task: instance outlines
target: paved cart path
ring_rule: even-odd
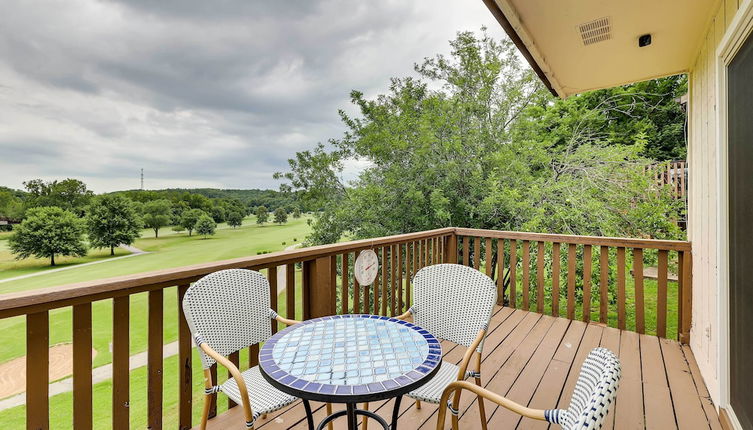
[[[72,265],[64,267],[42,271],[10,278],[0,280],[0,283],[3,283],[15,281],[32,277],[50,274],[92,265],[104,263],[137,256],[145,254],[149,254],[149,252],[141,250],[132,246],[125,245],[121,245],[120,248],[127,250],[132,253],[131,254],[85,263]]]

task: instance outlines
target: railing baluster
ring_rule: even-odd
[[[545,243],[542,241],[538,241],[537,244],[537,312],[543,314],[544,312],[544,300],[545,296],[544,283],[545,278],[544,267],[544,261]]]
[[[178,298],[178,370],[179,376],[178,381],[179,403],[179,430],[189,430],[192,426],[192,344],[190,330],[182,310],[182,299],[190,285],[182,285],[177,288]]]
[[[113,373],[112,380],[112,427],[116,430],[126,430],[130,427],[129,418],[129,356],[130,338],[129,333],[130,311],[130,296],[121,296],[113,298],[113,331],[112,364]],[[179,303],[179,314],[183,318]],[[190,421],[188,427],[190,428]]]
[[[398,244],[397,247],[398,252],[397,255],[397,270],[398,274],[397,291],[397,313],[393,315],[399,315],[403,313],[403,259],[404,261],[403,252],[403,244]]]
[[[498,305],[503,305],[504,301],[504,239],[497,239],[497,276],[496,280],[498,296],[497,301]]]
[[[530,242],[524,239],[522,246],[523,255],[522,260],[523,277],[522,279],[523,301],[523,308],[526,310],[530,310]]]
[[[591,284],[592,280],[591,276],[592,266],[592,245],[584,245],[583,250],[584,250],[583,257],[583,299],[582,318],[584,322],[590,322],[591,316]]]
[[[492,277],[492,269],[493,253],[492,238],[486,238],[485,243],[485,272],[487,276]]]
[[[353,285],[354,283],[353,292],[353,308],[355,314],[361,313],[361,290],[360,285],[355,277],[355,271],[354,269],[353,278]],[[360,254],[360,251],[355,251],[354,256],[354,262],[357,260]],[[364,303],[366,304],[366,308],[368,308],[368,294],[364,299]]]
[[[474,237],[473,239],[474,243],[474,247],[473,266],[476,270],[481,270],[480,266],[481,248],[481,238],[479,237]]]
[[[560,276],[561,268],[560,243],[554,242],[552,245],[552,315],[556,317],[559,316],[560,288]]]
[[[163,383],[163,289],[149,291],[148,296],[148,332],[147,369],[148,379],[147,398],[148,408],[147,415],[149,428],[156,429],[162,428]]]
[[[517,294],[516,288],[517,282],[517,241],[513,239],[509,241],[510,245],[510,251],[509,288],[510,286],[509,295],[509,304],[511,308],[516,308]]]
[[[447,246],[446,257],[444,261],[448,263],[457,264],[458,262],[458,236],[453,234],[448,237],[447,242]]]
[[[349,258],[348,260],[349,253],[343,253],[341,257],[341,281],[341,313],[346,314],[350,313],[349,304],[349,296],[350,294],[348,270]]]
[[[567,278],[568,282],[567,295],[567,319],[575,319],[575,292],[576,270],[576,245],[571,243],[568,246],[568,274]]]
[[[240,359],[239,352],[237,351],[227,356],[231,363],[232,363],[237,367],[239,367]],[[237,404],[228,397],[227,398],[227,409],[231,409],[235,407]],[[232,375],[229,370],[227,373],[227,377],[228,379],[232,378]],[[249,354],[249,359],[252,355],[254,354]]]
[[[77,429],[92,429],[93,425],[92,416],[92,307],[91,302],[73,306],[73,330],[72,334],[73,348],[73,427]]]
[[[390,251],[390,307],[389,311],[391,316],[396,316],[396,295],[398,294],[397,275],[398,268],[397,267],[398,263],[397,254],[399,251],[397,245],[393,244]]]
[[[49,315],[47,311],[30,314],[26,315],[26,357],[28,365],[26,367],[26,417],[27,429],[49,429],[49,423],[49,345]]]
[[[211,419],[217,416],[217,393],[211,395],[211,401],[209,409],[208,417]],[[214,384],[218,384],[217,364],[213,364],[210,368],[210,372],[211,378]]]
[[[633,248],[633,275],[635,291],[635,331],[641,334],[645,333],[644,299],[644,287],[643,264],[643,249],[639,248]]]
[[[463,265],[468,266],[470,261],[469,259],[470,237],[466,236],[467,237],[463,237],[462,241],[463,253]]]
[[[381,310],[378,314],[386,316],[388,311],[388,299],[389,277],[389,254],[388,250],[389,246],[386,246],[381,249],[382,255],[382,279],[381,302]]]
[[[269,283],[270,293],[270,302],[269,307],[277,313],[278,307],[278,295],[279,291],[278,276],[278,266],[273,266],[268,268],[268,272],[267,275]],[[277,321],[273,320],[270,320],[271,328],[273,334],[277,332]]]
[[[287,263],[286,266],[286,318],[296,320],[296,315],[295,278],[295,263]]]
[[[659,250],[658,261],[658,280],[657,303],[657,335],[660,337],[666,337],[667,302],[668,261],[668,251],[664,250]]]
[[[373,310],[372,314],[378,315],[380,312],[380,277],[380,272],[378,269],[376,276],[372,285],[373,295]],[[382,267],[385,263],[384,258],[379,256],[382,252],[378,249],[374,250],[377,255],[378,261],[381,257],[381,261]]]
[[[625,330],[626,326],[625,307],[626,307],[625,284],[625,247],[617,247],[617,298],[618,320],[618,328],[621,330]]]
[[[600,322],[606,324],[608,321],[608,306],[609,302],[608,293],[609,265],[609,247],[605,246],[601,246],[600,249],[600,316]]]
[[[441,262],[440,257],[440,247],[441,241],[439,237],[435,237],[434,239],[433,237],[433,259],[432,264],[437,264]]]

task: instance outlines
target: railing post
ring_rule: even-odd
[[[84,430],[93,428],[92,405],[92,303],[86,303],[73,306],[73,330],[72,334],[73,344],[73,424],[74,428]]]
[[[690,344],[690,332],[692,320],[692,250],[680,252],[679,262],[681,263],[680,292],[680,309],[681,329],[679,335],[679,340],[681,343]]]
[[[41,430],[49,428],[49,401],[48,397],[49,391],[49,315],[47,311],[37,313],[28,314],[26,318],[26,351],[27,355],[26,378],[26,419],[27,429]]]
[[[332,272],[333,265],[331,261],[334,256],[327,256],[311,260],[305,261],[303,267],[304,274],[303,278],[304,304],[304,318],[306,319],[332,315],[336,313],[336,288],[332,281],[333,277]]]

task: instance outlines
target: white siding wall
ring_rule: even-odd
[[[738,0],[723,0],[713,18],[690,72],[689,91],[689,198],[688,235],[693,244],[693,323],[691,331],[691,346],[714,403],[719,405],[720,395],[717,313],[719,292],[717,288],[718,274],[718,255],[717,209],[720,203],[717,188],[718,160],[716,146],[718,127],[716,109],[717,103],[715,54],[724,32],[738,8]]]

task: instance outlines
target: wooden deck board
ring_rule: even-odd
[[[714,430],[720,429],[719,419],[702,380],[690,348],[673,341],[576,321],[571,321],[508,308],[498,308],[493,316],[482,362],[482,381],[487,388],[535,408],[566,407],[583,361],[590,350],[598,346],[609,348],[619,355],[622,363],[622,378],[616,404],[604,429],[678,428],[683,429],[710,428]],[[409,430],[422,429],[433,430],[436,425],[436,405],[424,404],[419,411],[411,399],[404,397],[401,404],[400,427]],[[289,407],[258,420],[256,428],[267,430],[306,429],[304,409],[299,401]],[[547,423],[518,417],[486,401],[485,405],[490,429],[547,429]],[[477,399],[466,392],[461,401],[460,429],[479,429]],[[241,407],[237,407],[209,421],[209,429],[244,429]],[[446,361],[456,363],[461,360],[465,348],[443,341]],[[394,402],[390,401],[371,403],[370,409],[386,419],[390,419]],[[317,421],[325,417],[325,409],[322,403],[312,403]],[[335,422],[335,430],[344,429],[346,422],[342,419]],[[375,430],[379,425],[373,421],[368,427]],[[334,410],[342,409],[343,405],[334,405]]]

